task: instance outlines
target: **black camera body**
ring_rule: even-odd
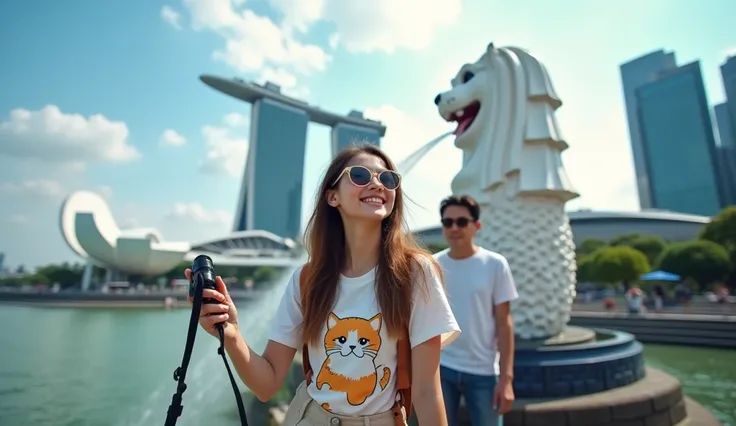
[[[191,271],[191,279],[189,289],[189,296],[194,298],[198,287],[201,289],[216,289],[216,276],[212,259],[206,255],[199,255],[193,260]],[[216,300],[208,298],[204,298],[201,303],[208,304],[218,303]]]
[[[206,255],[199,255],[194,259],[191,270],[189,290],[189,296],[194,299],[182,363],[174,372],[173,377],[177,383],[177,390],[167,411],[167,415],[164,426],[175,426],[178,418],[182,413],[183,407],[181,403],[183,394],[187,388],[185,381],[186,374],[191,358],[201,312],[201,304],[217,304],[217,300],[203,297],[203,289],[216,289],[216,276],[212,259]],[[241,422],[241,426],[248,426],[244,404],[226,357],[224,338],[224,327],[222,323],[215,325],[219,335],[220,346],[217,352],[223,359],[234,393],[237,404]]]

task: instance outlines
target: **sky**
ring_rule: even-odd
[[[679,64],[700,60],[710,105],[725,100],[719,67],[736,47],[736,34],[733,30],[736,3],[731,0],[564,1],[410,0],[131,0],[124,2],[27,0],[23,2],[0,2],[0,229],[0,252],[5,253],[5,266],[31,266],[79,260],[66,245],[59,229],[59,214],[63,199],[78,190],[94,190],[106,198],[120,227],[157,227],[168,241],[198,241],[226,236],[231,230],[248,146],[250,105],[207,88],[197,77],[203,73],[279,84],[284,92],[336,113],[362,109],[367,117],[383,121],[388,129],[381,145],[397,162],[453,126],[441,120],[432,99],[447,88],[462,64],[476,61],[489,45],[522,47],[542,60],[564,105],[556,113],[569,148],[563,155],[564,166],[581,196],[568,204],[568,209],[637,210],[638,206],[618,65],[659,48],[675,52]],[[414,230],[438,224],[438,202],[450,193],[450,180],[460,170],[461,154],[449,137],[426,157],[404,180],[403,189],[410,199],[408,222]],[[318,181],[330,159],[329,128],[314,124],[308,130],[302,217],[309,215]]]

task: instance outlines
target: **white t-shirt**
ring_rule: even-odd
[[[499,374],[499,359],[495,327],[494,306],[519,298],[507,260],[502,255],[479,247],[477,252],[472,256],[461,260],[452,259],[449,255],[449,249],[436,253],[435,257],[443,268],[445,286],[449,301],[458,323],[463,332],[454,342],[443,349],[441,356],[441,365],[454,370],[471,374],[488,376]]]
[[[397,341],[388,337],[385,325],[382,320],[374,288],[375,269],[360,277],[352,278],[341,276],[336,303],[322,333],[324,344],[309,347],[309,360],[313,370],[312,381],[307,389],[311,397],[324,408],[337,414],[363,416],[389,411],[396,401],[395,374],[397,363]],[[413,300],[409,330],[411,349],[436,336],[442,336],[443,344],[449,343],[459,334],[460,330],[451,310],[439,279],[425,260],[423,266],[427,279],[427,292],[421,290],[422,286],[417,285]],[[269,339],[299,350],[302,346],[299,328],[303,320],[301,307],[299,279],[301,268],[297,268],[286,289],[275,316]]]

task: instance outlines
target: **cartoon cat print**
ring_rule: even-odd
[[[316,385],[319,390],[326,384],[332,391],[345,392],[348,403],[354,406],[363,404],[375,391],[377,381],[380,385],[381,390],[385,389],[391,376],[391,370],[387,367],[383,367],[380,382],[378,378],[378,369],[374,363],[381,346],[380,332],[382,324],[382,318],[380,313],[368,320],[357,317],[340,318],[331,312],[327,322],[327,331],[324,342],[327,357],[322,365],[317,377]],[[321,406],[330,412],[329,404],[325,403]]]

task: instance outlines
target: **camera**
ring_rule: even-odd
[[[198,255],[192,263],[189,291],[189,295],[193,301],[184,353],[181,365],[175,369],[173,377],[177,383],[177,391],[172,397],[172,401],[167,411],[165,426],[175,426],[178,418],[183,413],[182,398],[187,388],[185,378],[190,361],[198,327],[202,304],[213,304],[218,303],[215,299],[203,298],[202,293],[204,289],[216,289],[216,276],[212,259],[206,255]],[[217,352],[223,359],[235,396],[241,421],[241,426],[248,426],[244,404],[226,357],[224,346],[224,327],[222,323],[216,325],[219,335],[220,346]]]
[[[199,255],[193,260],[191,271],[191,279],[189,289],[189,296],[194,298],[198,287],[202,290],[206,288],[211,289],[216,289],[216,276],[212,259],[206,255]],[[216,299],[204,298],[201,303],[208,304],[217,303]]]

